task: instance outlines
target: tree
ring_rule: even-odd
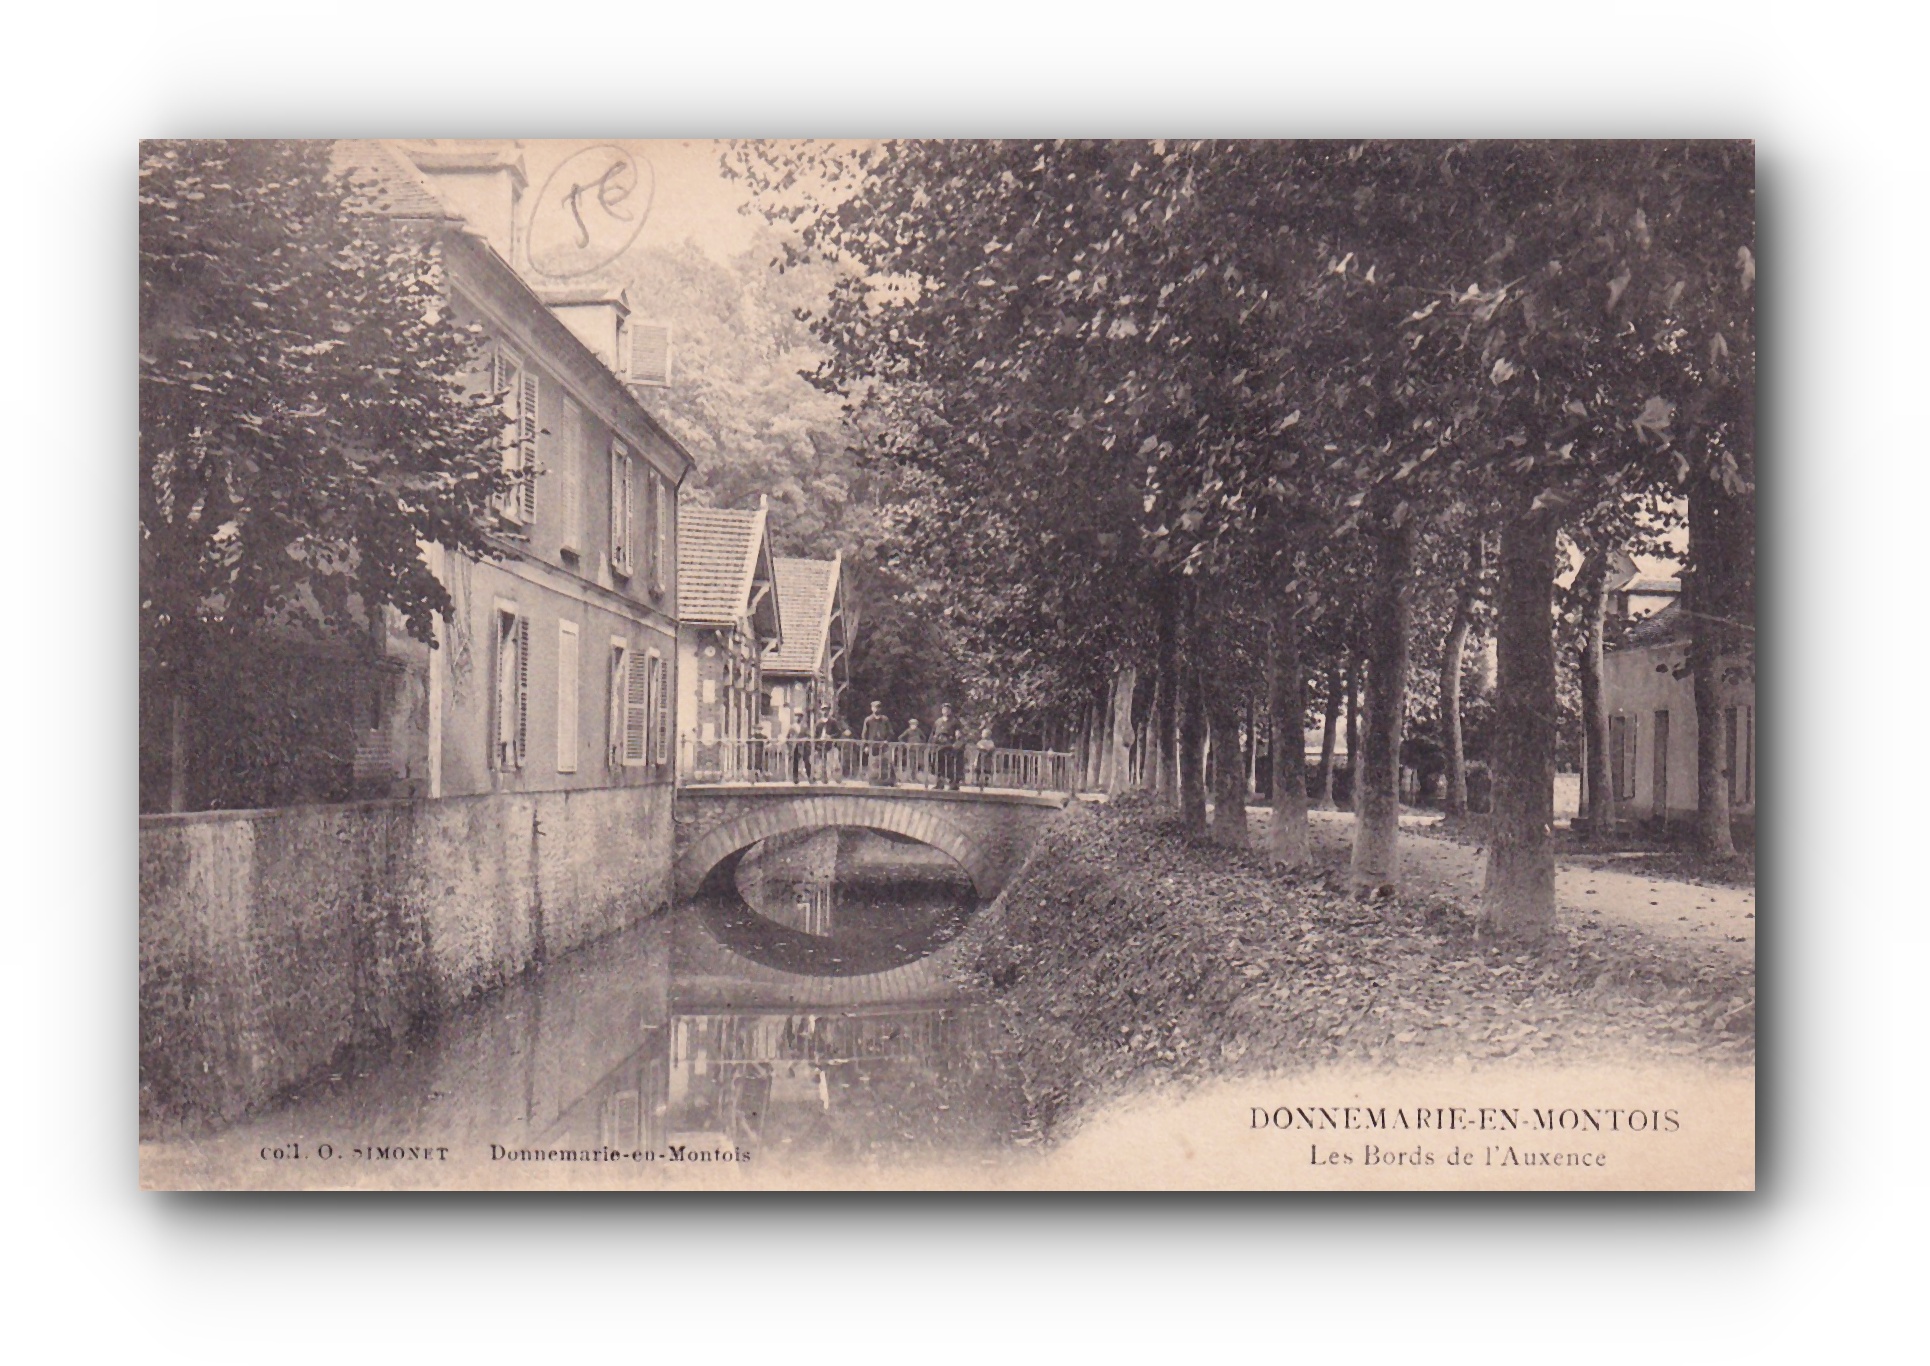
[[[480,383],[482,334],[453,317],[441,247],[432,233],[375,213],[363,179],[332,169],[329,143],[250,141],[144,143],[140,169],[140,424],[141,666],[144,698],[165,699],[168,808],[189,803],[189,731],[196,697],[233,701],[234,680],[213,689],[217,656],[243,657],[242,643],[275,634],[354,638],[376,613],[393,607],[416,638],[431,642],[433,616],[450,604],[421,551],[426,542],[476,556],[491,554],[492,501],[504,488],[501,399]]]

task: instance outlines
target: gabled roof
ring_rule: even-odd
[[[758,634],[777,641],[781,636],[781,589],[774,581],[767,529],[767,510],[763,507],[747,510],[684,506],[678,509],[678,603],[680,620],[691,624],[729,626],[755,612]],[[754,600],[754,589],[759,580],[771,585],[771,591]]]
[[[356,208],[383,216],[455,222],[463,221],[435,192],[423,174],[403,156],[382,142],[367,140],[339,140],[331,146],[330,171],[345,176],[356,191]]]
[[[1679,599],[1665,605],[1655,613],[1632,624],[1617,649],[1638,649],[1681,642],[1688,639],[1688,618],[1681,609]]]
[[[802,676],[816,674],[823,659],[833,616],[837,606],[841,559],[819,560],[782,557],[774,560],[782,620],[782,641],[767,654],[764,663],[765,673]]]
[[[522,273],[508,261],[443,198],[408,149],[377,140],[335,140],[330,149],[330,170],[345,176],[357,192],[348,199],[351,209],[403,220],[428,221],[439,225],[447,244],[458,249],[486,273],[500,291],[520,298],[527,316],[548,332],[548,343],[560,352],[574,353],[578,365],[593,376],[606,397],[641,428],[656,435],[688,472],[697,463],[683,445],[643,406],[622,379],[563,322]],[[512,169],[521,177],[520,161]]]

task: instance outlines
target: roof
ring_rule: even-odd
[[[350,199],[351,208],[405,220],[428,220],[453,228],[444,241],[467,250],[469,258],[491,274],[500,288],[515,293],[528,305],[527,314],[548,330],[550,345],[575,353],[578,363],[596,376],[606,395],[631,415],[640,427],[659,438],[688,473],[697,463],[690,453],[638,400],[628,385],[567,326],[529,280],[436,191],[434,183],[418,164],[454,163],[479,164],[491,155],[471,148],[447,154],[367,139],[333,141],[330,150],[330,170],[345,176],[358,193]],[[522,177],[520,159],[494,159]]]
[[[765,656],[764,672],[787,675],[809,675],[818,672],[836,603],[841,561],[778,557],[774,562],[782,625],[782,641]]]
[[[1678,643],[1688,638],[1688,618],[1682,610],[1678,599],[1667,604],[1651,615],[1633,623],[1616,649],[1636,649]]]
[[[768,568],[767,509],[723,509],[685,505],[678,509],[678,602],[680,619],[685,623],[730,626],[747,615],[751,607],[751,595],[761,560]],[[779,616],[773,618],[773,635],[781,635],[781,605]],[[781,588],[775,590],[781,603]]]
[[[1621,591],[1632,594],[1643,595],[1675,595],[1681,592],[1681,581],[1676,578],[1638,577],[1627,583]]]
[[[356,207],[387,216],[459,222],[461,218],[442,201],[419,170],[405,158],[381,142],[370,140],[339,140],[331,147],[330,170],[346,177],[358,192]]]

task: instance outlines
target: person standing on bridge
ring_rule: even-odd
[[[813,732],[813,752],[818,781],[831,782],[842,776],[839,740],[849,739],[850,731],[830,704],[825,704],[819,710]]]
[[[974,747],[974,768],[978,788],[983,792],[992,774],[996,745],[993,735],[992,725],[988,722],[982,726],[979,737]]]
[[[872,784],[885,786],[894,785],[890,753],[891,729],[892,723],[883,711],[881,702],[875,700],[870,703],[870,711],[863,722],[861,736],[866,745],[866,753]]]
[[[934,786],[940,789],[949,788],[955,791],[961,787],[963,751],[966,737],[964,727],[954,715],[950,704],[943,704],[931,732],[935,763]]]
[[[913,715],[906,729],[898,738],[903,747],[902,758],[907,768],[910,781],[917,782],[923,771],[929,767],[928,737],[917,717]]]

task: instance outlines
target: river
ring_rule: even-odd
[[[933,848],[878,832],[840,828],[772,839],[724,865],[694,901],[538,970],[377,1054],[351,1059],[257,1117],[217,1135],[143,1146],[148,1184],[239,1186],[662,1186],[684,1179],[887,1183],[893,1169],[998,1165],[1023,1144],[1008,1039],[985,1005],[958,989],[946,951],[981,909],[965,871]]]

